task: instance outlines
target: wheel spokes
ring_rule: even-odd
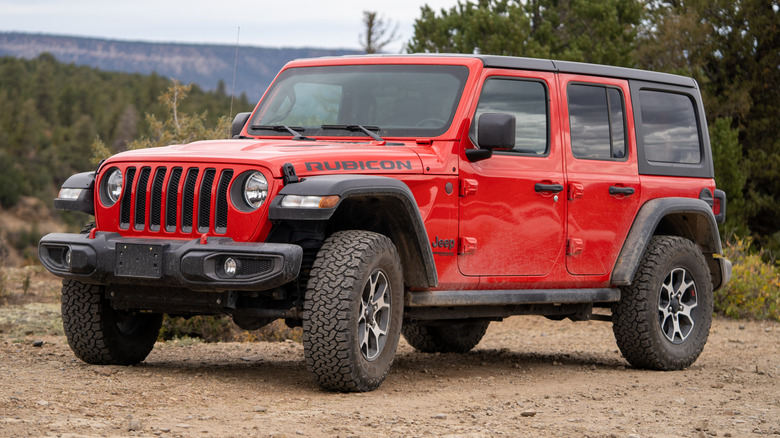
[[[358,343],[363,356],[368,360],[373,360],[380,354],[385,344],[390,322],[390,287],[387,277],[380,269],[370,275],[363,292],[358,320]]]
[[[693,313],[698,304],[695,281],[687,270],[683,268],[675,268],[668,274],[660,288],[658,302],[658,316],[661,329],[667,339],[674,344],[682,344],[691,333],[695,325]]]

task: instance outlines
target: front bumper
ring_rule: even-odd
[[[39,257],[44,267],[57,276],[93,284],[127,284],[181,287],[198,291],[218,291],[235,290],[258,291],[272,289],[294,280],[299,274],[303,252],[300,246],[292,244],[236,242],[229,238],[196,239],[187,241],[132,238],[125,238],[117,233],[97,232],[92,239],[86,234],[51,233],[43,237],[39,244]],[[232,258],[236,263],[236,273],[230,276],[223,270],[226,258]]]

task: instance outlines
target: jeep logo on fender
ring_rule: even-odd
[[[455,240],[453,239],[440,239],[437,235],[432,243],[431,242],[432,248],[440,248],[453,249],[455,245]]]
[[[411,161],[391,160],[370,160],[366,161],[355,161],[305,162],[306,171],[314,171],[316,170],[323,171],[327,170],[332,171],[342,170],[346,171],[357,170],[412,170],[412,166]]]

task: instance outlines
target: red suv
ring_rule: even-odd
[[[135,364],[145,359],[156,341],[163,315],[228,314],[241,327],[251,331],[279,318],[302,329],[307,366],[324,389],[364,392],[378,387],[389,371],[401,333],[412,346],[424,352],[466,352],[478,344],[490,322],[518,314],[539,314],[555,319],[610,319],[622,354],[633,366],[663,370],[681,369],[696,361],[708,337],[715,290],[730,280],[731,263],[723,257],[717,226],[725,217],[726,195],[715,187],[707,127],[698,86],[691,78],[652,72],[587,64],[511,57],[410,55],[330,58],[292,61],[281,71],[252,113],[239,113],[233,124],[234,138],[120,153],[101,163],[96,171],[74,175],[64,185],[54,206],[94,214],[96,220],[80,234],[49,234],[40,241],[39,256],[48,270],[64,279],[62,294],[63,323],[70,346],[79,358],[93,364]]]

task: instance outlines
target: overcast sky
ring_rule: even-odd
[[[123,1],[89,0],[0,0],[0,31],[13,31],[140,41],[227,44],[235,44],[240,26],[240,45],[275,47],[306,47],[360,49],[358,37],[363,30],[362,13],[366,10],[375,11],[388,20],[397,24],[400,38],[386,48],[386,52],[399,52],[412,35],[414,20],[420,16],[420,7],[426,3],[437,12],[442,8],[448,9],[457,4],[457,0],[336,0],[324,1],[302,0],[228,0],[224,1],[204,0],[145,0]]]

